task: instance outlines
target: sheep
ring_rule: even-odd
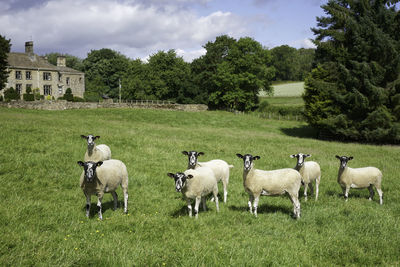
[[[198,214],[200,201],[204,202],[203,203],[203,209],[205,212],[206,208],[205,197],[212,192],[214,197],[217,212],[219,212],[218,194],[218,190],[217,181],[213,172],[210,168],[206,167],[199,167],[195,169],[189,169],[183,172],[179,172],[175,174],[171,173],[167,173],[167,175],[175,180],[175,188],[177,192],[181,192],[186,200],[189,213],[189,216],[192,217],[192,212],[191,199],[195,199],[195,218],[198,219]]]
[[[184,151],[181,153],[187,156],[188,156],[188,169],[194,169],[200,166],[201,167],[207,167],[211,168],[214,173],[217,180],[217,182],[222,181],[224,193],[224,203],[226,203],[227,199],[228,191],[227,187],[229,182],[230,168],[232,168],[235,166],[229,164],[223,160],[217,159],[205,162],[198,162],[198,158],[200,155],[204,155],[204,152],[188,151],[190,152]]]
[[[384,204],[383,203],[383,191],[381,190],[382,172],[378,168],[374,167],[352,168],[347,166],[348,161],[353,159],[353,157],[341,156],[336,155],[336,158],[340,160],[340,163],[337,180],[343,191],[346,202],[348,199],[348,195],[350,188],[354,188],[361,189],[368,188],[370,193],[369,200],[372,201],[374,194],[373,186],[375,187],[379,195],[380,201],[380,205]]]
[[[99,138],[101,137],[99,136],[95,136],[91,135],[85,136],[86,135],[81,135],[81,137],[87,140],[87,150],[84,157],[84,161],[90,161],[97,162],[111,159],[111,152],[110,148],[106,145],[104,144],[96,145],[94,141]]]
[[[127,213],[128,197],[128,173],[125,164],[119,160],[112,159],[110,160],[96,162],[90,161],[86,162],[78,161],[77,163],[84,168],[80,178],[80,185],[86,198],[87,203],[86,206],[86,216],[89,217],[89,214],[91,202],[91,195],[97,195],[98,199],[97,205],[99,210],[99,219],[102,220],[102,204],[101,204],[104,193],[111,193],[114,201],[114,210],[117,208],[118,202],[116,191],[117,187],[121,184],[124,196],[124,212]]]
[[[250,213],[252,213],[252,201],[253,203],[255,217],[257,217],[257,208],[260,195],[269,196],[281,195],[287,192],[294,207],[294,218],[300,218],[300,203],[298,197],[299,190],[301,185],[301,175],[297,170],[289,168],[266,171],[257,169],[254,168],[254,160],[260,159],[260,156],[253,156],[250,154],[235,154],[244,161],[243,180],[243,185],[245,190],[249,195],[249,199],[248,204]]]
[[[290,155],[291,158],[297,158],[297,163],[295,167],[293,168],[296,170],[301,174],[302,178],[302,184],[304,184],[304,193],[305,201],[307,201],[307,190],[309,186],[311,194],[313,191],[313,184],[312,184],[315,180],[316,190],[315,199],[317,202],[318,198],[319,188],[321,173],[320,167],[318,163],[314,161],[309,161],[305,162],[305,158],[310,157],[312,156],[310,154],[306,154],[298,153],[299,154]]]

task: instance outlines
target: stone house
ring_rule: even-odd
[[[83,98],[85,87],[85,80],[84,73],[73,69],[66,66],[66,59],[63,55],[57,58],[57,66],[54,65],[48,62],[46,58],[34,54],[33,49],[33,42],[31,41],[25,43],[25,53],[14,53],[12,52],[8,54],[8,66],[9,76],[5,88],[10,88],[12,87],[18,91],[21,96],[26,92],[27,88],[38,89],[40,94],[48,98],[50,97],[56,99],[63,96],[68,88],[71,88],[72,94],[79,97]],[[4,95],[4,90],[0,90],[0,94]]]

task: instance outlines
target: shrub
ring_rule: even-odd
[[[71,102],[74,100],[74,96],[73,96],[71,88],[67,88],[65,93],[63,97],[63,99]]]
[[[19,94],[15,89],[11,87],[11,88],[5,90],[4,93],[4,97],[5,101],[15,100],[19,100],[20,99],[20,95]]]
[[[34,94],[28,93],[24,94],[23,95],[23,100],[26,101],[32,101],[36,100],[34,98]]]
[[[75,96],[73,96],[73,102],[84,102],[86,101],[82,98]]]

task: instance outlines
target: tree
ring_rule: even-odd
[[[83,63],[86,81],[85,83],[89,85],[90,90],[100,89],[104,92],[97,92],[100,94],[105,94],[112,98],[119,98],[119,81],[124,75],[129,64],[129,59],[125,56],[111,49],[104,48],[99,50],[93,50],[88,54],[87,58],[83,60]],[[90,85],[96,80],[101,82],[100,86]]]
[[[270,50],[272,57],[272,64],[275,68],[275,80],[282,81],[292,81],[297,80],[296,73],[298,66],[297,50],[294,48],[287,45],[283,45],[281,46],[275,47]]]
[[[20,99],[20,95],[19,94],[15,89],[11,87],[11,88],[6,89],[4,92],[4,100],[7,101],[14,100],[18,100]]]
[[[319,28],[312,29],[316,37],[314,41],[317,46],[316,53],[316,62],[317,66],[306,80],[305,93],[303,97],[305,102],[305,114],[309,123],[321,131],[341,139],[360,140],[385,143],[390,142],[395,143],[400,141],[400,121],[397,115],[400,92],[400,25],[400,13],[392,6],[391,1],[346,1],[331,0],[322,7],[328,16],[317,18]]]
[[[249,37],[241,38],[238,40],[225,35],[216,38],[215,42],[208,42],[204,47],[207,51],[205,55],[197,59],[192,62],[192,71],[194,76],[193,80],[197,87],[205,91],[209,96],[208,103],[209,107],[219,109],[233,109],[249,111],[255,109],[258,103],[258,93],[260,89],[267,91],[271,90],[270,83],[274,74],[273,68],[271,68],[271,57],[269,51],[265,49],[257,42]]]
[[[7,63],[8,54],[10,51],[11,46],[10,41],[1,35],[0,36],[0,90],[2,90],[5,86],[6,81],[7,83],[8,74],[7,69],[8,61]]]

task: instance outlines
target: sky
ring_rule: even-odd
[[[269,49],[282,45],[288,45],[297,48],[310,48],[314,46],[310,39],[315,38],[310,28],[317,26],[316,17],[324,15],[321,5],[327,2],[323,0],[0,0],[0,34],[12,42],[11,52],[24,52],[25,41],[33,41],[35,53],[41,55],[54,52],[85,58],[90,51],[105,48],[110,48],[132,59],[145,59],[159,51],[175,50],[178,55],[188,62],[205,54],[204,45],[208,42],[214,42],[216,37],[225,34],[236,39],[249,36]]]

